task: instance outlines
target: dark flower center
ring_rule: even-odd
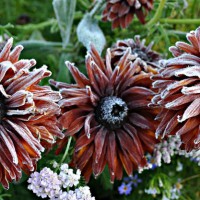
[[[0,123],[1,123],[6,114],[6,109],[4,101],[4,97],[1,93],[0,95]]]
[[[111,97],[106,97],[100,100],[99,104],[98,105],[95,110],[95,115],[97,122],[98,122],[107,128],[113,130],[121,127],[128,113],[128,108],[125,102],[120,98],[118,98],[114,96],[109,96]]]
[[[149,61],[149,59],[146,53],[139,48],[134,48],[132,51],[133,55],[134,54],[136,53],[138,56],[140,58],[145,61]]]

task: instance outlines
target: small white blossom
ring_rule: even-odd
[[[180,136],[169,136],[168,138],[155,146],[154,155],[154,162],[157,166],[161,166],[163,160],[164,163],[170,163],[171,161],[171,157],[175,155],[179,155],[184,156],[190,158],[196,162],[200,167],[200,150],[193,150],[190,152],[184,151],[186,150],[181,150],[181,148],[180,147],[182,143],[181,142]],[[177,169],[179,170],[182,170],[182,166],[180,163]]]
[[[150,189],[145,189],[145,193],[153,195],[156,195],[158,192],[156,188],[148,188]]]
[[[183,164],[182,163],[178,161],[176,169],[177,172],[178,170],[178,172],[183,170]]]
[[[55,173],[49,168],[45,167],[39,172],[33,172],[28,180],[29,186],[28,184],[28,189],[33,191],[38,197],[46,198],[47,197],[51,198],[59,194],[61,189],[61,182],[58,178],[58,175]]]
[[[55,160],[53,163],[53,168],[57,168],[59,165]]]
[[[61,170],[59,174],[59,180],[62,182],[63,188],[71,187],[76,186],[80,183],[79,182],[81,175],[80,177],[81,173],[80,170],[77,170],[75,175],[75,173],[73,173],[73,169],[69,169],[67,164],[62,164],[61,166]]]

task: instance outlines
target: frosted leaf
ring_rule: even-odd
[[[79,24],[77,28],[77,32],[78,40],[88,49],[86,50],[90,50],[90,45],[93,44],[98,51],[100,53],[101,53],[106,43],[106,40],[104,35],[102,31],[98,25],[97,20],[93,19],[89,14],[86,14]]]
[[[69,41],[71,29],[73,21],[76,4],[76,0],[53,0],[53,6],[54,10],[58,23],[59,26],[64,48],[66,47]]]

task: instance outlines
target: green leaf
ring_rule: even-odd
[[[53,6],[54,10],[58,23],[60,30],[61,35],[63,43],[63,48],[65,48],[69,42],[71,29],[73,21],[76,4],[76,0],[53,0]]]
[[[108,166],[107,165],[102,173],[99,178],[102,186],[104,190],[112,190],[113,189],[113,185],[110,180],[110,178]]]
[[[60,57],[59,64],[59,71],[57,76],[57,80],[60,81],[70,83],[70,74],[68,69],[65,64],[65,61],[68,60],[69,60],[69,54],[65,53],[62,53]]]

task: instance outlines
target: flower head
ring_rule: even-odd
[[[69,169],[67,164],[62,164],[60,169],[59,178],[61,181],[64,188],[75,186],[77,186],[79,184],[80,176],[81,172],[80,174],[80,170],[77,170],[76,175],[74,172],[73,174],[73,169]]]
[[[142,179],[138,178],[138,174],[134,174],[136,175],[130,177],[131,182],[134,186],[135,187],[136,187],[139,185],[137,184],[142,182]]]
[[[148,11],[152,10],[153,6],[153,0],[107,0],[106,6],[103,12],[103,16],[102,20],[105,21],[111,21],[112,23],[112,27],[113,29],[119,27],[124,28],[128,27],[132,20],[134,16],[134,14],[137,16],[141,23],[145,24],[145,17]]]
[[[171,47],[170,50],[175,57],[165,61],[162,61],[163,69],[160,70],[160,74],[154,76],[153,88],[159,88],[160,90],[159,94],[155,96],[152,100],[153,103],[162,107],[163,111],[158,115],[157,119],[160,119],[161,122],[157,129],[156,134],[157,136],[162,135],[163,137],[168,134],[181,136],[184,148],[188,151],[195,149],[200,149],[200,133],[199,129],[200,121],[200,56],[200,52],[199,48],[200,42],[199,38],[200,32],[200,27],[195,30],[187,34],[187,38],[190,44],[183,42],[177,42],[175,46]]]
[[[45,147],[50,147],[55,141],[55,136],[62,137],[62,133],[58,127],[56,117],[60,112],[59,106],[55,103],[60,99],[59,93],[52,91],[50,87],[37,85],[42,79],[51,75],[51,72],[47,70],[46,66],[30,71],[30,68],[34,66],[36,63],[34,59],[28,60],[19,60],[20,54],[23,48],[20,44],[11,51],[13,41],[11,37],[0,52],[0,131],[0,181],[5,188],[8,188],[8,182],[14,180],[18,181],[21,176],[21,169],[26,172],[33,171],[35,168],[37,160],[41,157],[41,151],[43,151]]]
[[[124,54],[126,52],[127,48],[131,48],[131,54],[128,59],[132,61],[133,62],[136,60],[138,60],[138,62],[143,69],[144,70],[148,72],[157,73],[157,68],[159,67],[158,62],[161,58],[159,54],[151,49],[153,45],[153,42],[152,42],[147,46],[145,46],[145,40],[144,38],[141,42],[139,34],[138,36],[137,34],[133,39],[118,40],[113,46],[111,49],[111,53],[112,63],[115,64],[119,61]]]
[[[29,186],[28,184],[28,189],[33,191],[38,197],[46,198],[47,197],[52,198],[59,195],[61,190],[62,183],[59,179],[57,174],[53,172],[50,168],[45,167],[39,172],[33,172],[28,180]]]
[[[64,112],[59,119],[61,125],[65,130],[66,136],[75,136],[76,142],[73,158],[73,162],[77,168],[81,170],[87,181],[88,181],[92,172],[97,176],[102,172],[106,164],[108,165],[112,182],[116,178],[121,179],[123,175],[123,167],[129,176],[134,170],[145,166],[147,162],[144,156],[145,152],[152,152],[156,141],[154,134],[156,127],[154,119],[156,112],[150,108],[148,106],[154,93],[150,88],[147,82],[143,85],[145,81],[149,79],[149,74],[145,73],[137,73],[142,71],[136,63],[128,60],[131,50],[129,47],[116,67],[112,69],[111,64],[111,57],[110,50],[108,49],[105,63],[94,48],[93,46],[86,57],[86,66],[88,78],[77,69],[72,63],[66,62],[67,66],[71,72],[77,84],[69,84],[52,81],[50,83],[59,88],[63,99],[58,102]]]
[[[118,190],[121,195],[123,194],[128,195],[130,194],[132,190],[132,185],[131,187],[132,184],[131,183],[125,184],[127,183],[122,183],[122,185],[118,187]]]

